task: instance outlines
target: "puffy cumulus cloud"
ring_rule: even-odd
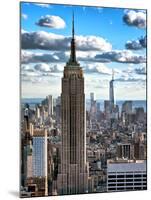
[[[21,16],[22,16],[22,18],[26,20],[28,17],[28,15],[23,13]]]
[[[21,56],[21,60],[22,64],[35,63],[63,63],[64,66],[67,61],[68,61],[70,54],[70,52],[57,51],[48,53],[41,53],[33,52],[25,50],[22,50]],[[80,61],[94,61],[94,58],[96,54],[96,52],[87,52],[77,51],[77,60]]]
[[[129,66],[129,67],[122,70],[120,76],[121,77],[125,79],[131,78],[135,78],[137,77],[143,79],[147,77],[145,76],[139,76],[142,75],[146,75],[146,64],[140,64],[140,65],[136,67],[134,66]]]
[[[103,38],[102,37],[92,36],[77,36],[76,39],[76,45],[78,50],[83,51],[90,51],[88,50],[95,51],[107,51],[112,49],[112,45]]]
[[[137,40],[133,41],[127,41],[125,47],[127,48],[125,49],[135,50],[139,50],[143,48],[139,41],[140,40]]]
[[[65,50],[69,50],[70,48],[71,37],[61,35],[50,33],[43,31],[38,31],[36,32],[23,32],[21,38],[21,44],[22,49],[33,49],[52,50],[58,51]],[[86,51],[109,51],[112,49],[112,45],[104,39],[100,37],[94,36],[76,36],[76,46],[77,50]]]
[[[59,64],[49,64],[51,65],[44,63],[39,63],[35,65],[34,68],[36,70],[40,72],[44,72],[40,75],[46,75],[48,73],[48,74],[53,73],[57,73],[62,72],[64,68],[64,64],[63,63]],[[46,74],[44,74],[45,72]]]
[[[40,64],[36,64],[34,67],[35,70],[42,72],[50,72],[51,70],[49,65],[44,63],[38,63]]]
[[[87,73],[97,73],[105,75],[111,75],[112,74],[112,70],[110,69],[102,63],[91,63],[90,65],[90,63],[84,66],[84,71]]]
[[[28,51],[22,51],[21,57],[21,61],[23,64],[34,63],[39,63],[43,62],[44,63],[59,62],[64,62],[67,58],[65,53],[64,52],[60,52],[56,53],[57,52],[51,53],[35,53]]]
[[[146,36],[144,37],[139,38],[141,39],[131,41],[127,41],[125,47],[127,48],[125,49],[136,50],[140,50],[144,48],[146,48],[147,44],[147,41]]]
[[[62,63],[58,64],[56,64],[51,67],[51,71],[54,73],[58,73],[63,71],[64,68],[64,64]]]
[[[146,75],[146,66],[140,66],[142,67],[135,68],[136,75],[137,74],[142,75]]]
[[[97,51],[76,51],[76,56],[78,61],[83,61],[88,62],[86,61],[91,62],[92,61],[93,63],[95,55],[99,52]],[[70,52],[66,52],[66,56],[70,57],[68,56],[70,56]]]
[[[142,63],[146,63],[146,57],[142,55],[135,54],[129,50],[123,50],[125,51],[119,50],[114,50],[116,51],[111,51],[98,54],[96,53],[98,52],[89,53],[78,53],[77,51],[77,59],[79,62],[83,61],[83,62],[106,63],[115,62],[122,63],[137,64]],[[47,53],[38,53],[27,51],[22,51],[21,60],[22,64],[35,63],[64,63],[68,61],[69,57],[69,52],[64,52],[60,51]]]
[[[132,51],[128,50],[113,50],[115,51],[105,52],[101,54],[97,54],[95,57],[96,62],[110,62],[127,63],[134,63],[132,64],[145,63],[146,61],[146,57],[143,55],[138,55],[133,53]]]
[[[21,70],[24,71],[34,72],[34,69],[32,68],[30,67],[32,66],[26,65],[21,65]]]
[[[22,70],[21,75],[21,76],[28,77],[40,77],[40,73],[39,73],[35,71],[26,71]]]
[[[147,37],[145,35],[143,38],[142,36],[139,40],[139,41],[142,46],[142,47],[146,48],[147,46]]]
[[[39,31],[37,32],[23,32],[21,38],[22,45],[22,49],[34,49],[51,50],[58,50],[65,49],[64,45],[62,41],[67,45],[67,41],[64,41],[64,36],[58,35],[52,33],[48,33],[43,31]]]
[[[126,24],[130,26],[134,26],[138,28],[146,28],[146,12],[140,10],[136,11],[138,10],[126,10],[123,17],[123,20]]]
[[[31,83],[40,83],[40,82],[42,83],[49,82],[50,77],[54,79],[59,78],[60,81],[60,76],[58,76],[59,74],[58,75],[55,73],[58,73],[60,69],[57,65],[50,65],[50,66],[46,64],[42,63],[40,63],[33,66],[32,67],[33,67],[32,71],[30,70],[29,69],[30,68],[31,70],[31,66],[28,68],[28,65],[24,65],[22,66],[21,75],[21,80],[22,82]]]
[[[57,16],[49,15],[45,15],[47,16],[42,16],[38,21],[37,23],[36,21],[36,25],[43,27],[45,27],[59,29],[65,28],[66,25],[65,22],[61,17]]]

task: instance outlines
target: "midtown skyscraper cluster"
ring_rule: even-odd
[[[140,190],[146,189],[147,185],[146,168],[146,145],[147,141],[146,132],[146,112],[143,106],[137,106],[133,101],[124,101],[119,106],[117,101],[115,104],[114,91],[114,75],[109,84],[109,99],[104,101],[104,109],[100,110],[100,102],[95,100],[94,93],[91,93],[89,102],[85,101],[84,76],[82,68],[76,58],[76,46],[74,26],[74,16],[73,14],[72,29],[71,48],[70,57],[64,68],[62,83],[62,89],[61,96],[55,99],[50,94],[38,104],[34,105],[24,104],[22,107],[21,123],[22,121],[21,134],[21,196],[44,196],[51,195],[74,194],[115,191]]]

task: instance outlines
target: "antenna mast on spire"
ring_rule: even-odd
[[[114,80],[114,69],[112,69],[112,80]]]
[[[75,35],[74,26],[74,12],[73,10],[72,23],[72,37],[74,40],[74,33]]]

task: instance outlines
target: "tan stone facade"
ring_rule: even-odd
[[[60,171],[58,175],[58,194],[73,194],[84,193],[88,192],[88,173],[86,159],[86,145],[85,122],[85,101],[84,86],[84,82],[83,71],[79,64],[76,60],[75,41],[74,36],[74,15],[73,18],[73,24],[71,46],[71,54],[69,60],[64,68],[64,75],[62,79],[61,107],[62,139],[61,158],[61,162]]]

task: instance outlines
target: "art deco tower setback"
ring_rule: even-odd
[[[85,101],[84,86],[84,82],[83,71],[76,59],[75,41],[74,30],[74,15],[73,13],[72,29],[71,50],[71,54],[69,60],[64,68],[64,74],[62,80],[61,106],[62,112],[61,110],[62,122],[62,140],[61,157],[61,161],[60,172],[58,175],[58,194],[72,194],[85,193],[89,191],[87,191],[88,185],[88,176],[86,160],[86,150],[85,119]]]

